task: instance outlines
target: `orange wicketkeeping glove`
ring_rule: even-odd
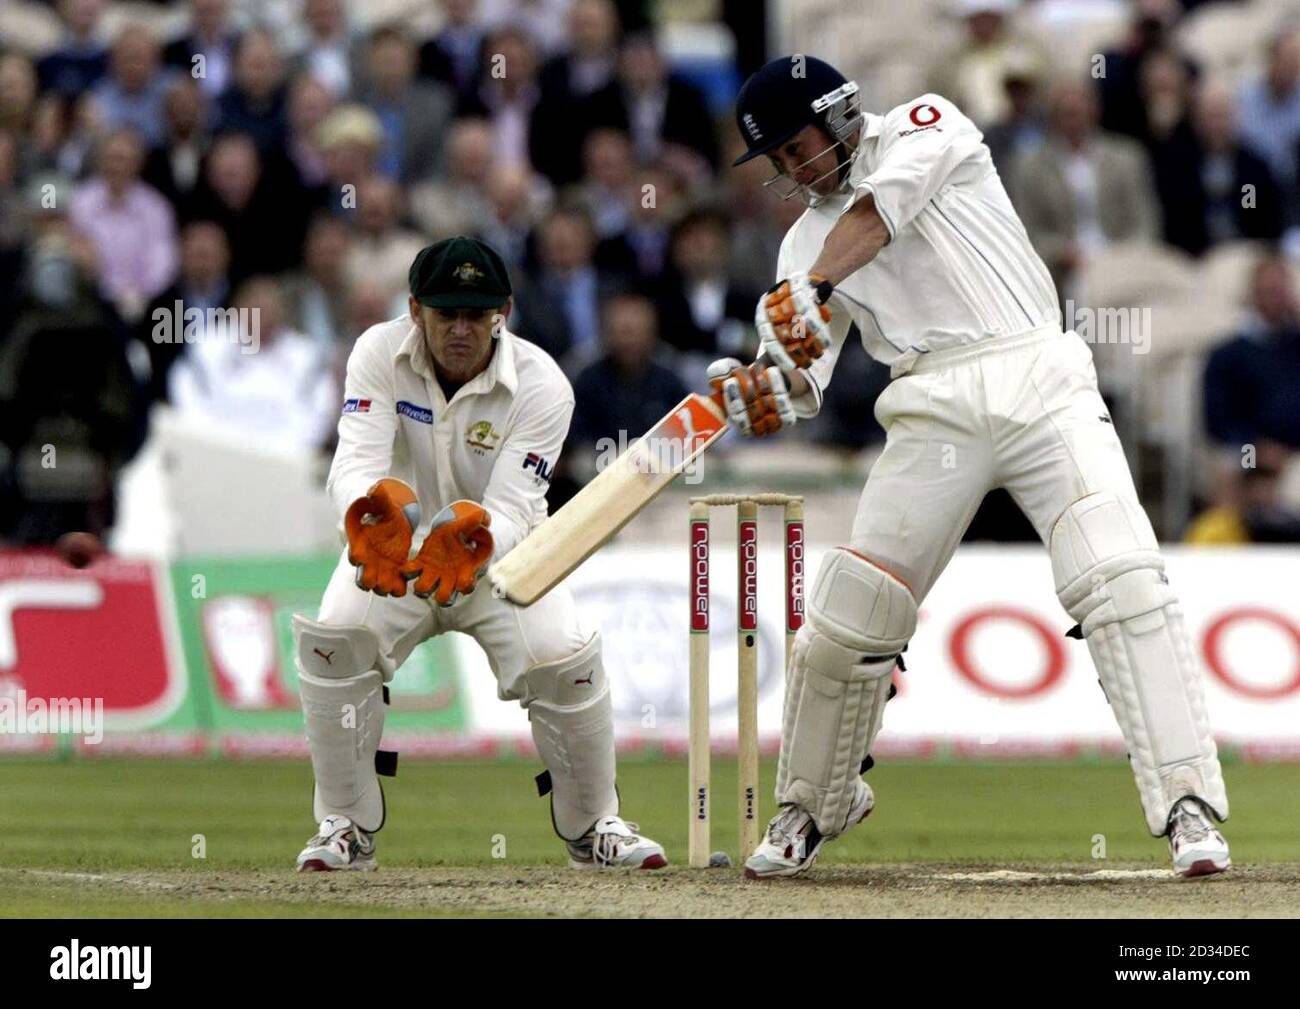
[[[413,589],[423,599],[432,596],[439,605],[450,606],[460,595],[472,592],[478,579],[491,559],[494,545],[489,529],[490,515],[480,504],[466,500],[459,500],[446,507],[435,518],[429,533],[415,558],[402,568],[402,576],[415,579]]]
[[[414,528],[419,524],[419,507],[412,489],[402,481],[386,477],[374,484],[367,493],[349,506],[344,522],[348,543],[348,560],[357,567],[356,583],[359,588],[381,595],[404,596],[406,592],[406,580],[400,571],[409,558]]]

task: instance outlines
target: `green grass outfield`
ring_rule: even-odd
[[[309,765],[305,762],[98,760],[63,762],[0,760],[0,915],[231,914],[312,914],[311,905],[277,895],[275,880],[290,878],[294,857],[312,831]],[[897,863],[1074,866],[1088,872],[1111,865],[1167,867],[1166,844],[1146,834],[1130,772],[1124,763],[881,763],[866,776],[877,793],[877,809],[865,825],[826,848],[822,863],[829,867]],[[527,879],[529,866],[562,866],[563,848],[551,832],[547,801],[536,797],[531,763],[408,762],[396,780],[386,780],[388,824],[379,836],[379,859],[383,869],[500,868]],[[1227,830],[1238,866],[1293,862],[1300,858],[1300,765],[1228,764],[1224,768],[1233,810]],[[664,844],[674,865],[685,863],[687,814],[685,762],[624,760],[618,773],[624,815]],[[714,761],[714,847],[735,854],[736,812],[734,763]],[[185,891],[62,885],[142,870],[190,880]],[[223,896],[201,893],[203,878],[251,870],[270,881],[264,888]],[[763,765],[764,818],[773,811],[770,793],[774,763]],[[357,913],[396,913],[402,909],[370,902]],[[193,857],[199,834],[207,857]],[[1106,860],[1093,858],[1102,837]]]

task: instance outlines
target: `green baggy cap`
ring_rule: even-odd
[[[422,249],[414,259],[409,272],[410,293],[420,304],[436,308],[493,308],[501,306],[511,295],[512,289],[505,263],[497,252],[484,242],[470,237],[458,236],[437,242]]]

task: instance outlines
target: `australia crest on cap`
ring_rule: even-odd
[[[482,269],[467,261],[461,264],[452,271],[452,277],[463,286],[474,286],[485,277]]]

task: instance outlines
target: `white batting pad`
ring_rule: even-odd
[[[1126,741],[1148,827],[1157,837],[1165,832],[1170,811],[1179,799],[1190,794],[1202,799],[1221,820],[1228,816],[1228,803],[1206,709],[1201,672],[1192,657],[1177,596],[1169,586],[1153,536],[1145,523],[1136,520],[1113,493],[1099,493],[1079,500],[1066,511],[1053,530],[1050,547],[1058,598],[1073,618],[1079,622],[1104,689]]]
[[[859,778],[859,767],[881,725],[897,657],[916,628],[917,606],[908,589],[890,574],[843,548],[828,555],[819,571],[808,606],[807,620],[796,636],[789,669],[776,793],[777,803],[795,803],[812,815],[820,832],[830,838],[844,830]]]

